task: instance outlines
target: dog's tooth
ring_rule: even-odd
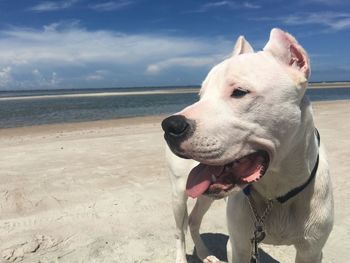
[[[213,183],[217,182],[216,181],[216,178],[214,174],[212,174],[211,177]]]

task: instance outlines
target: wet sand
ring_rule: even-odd
[[[0,262],[174,262],[175,253],[174,230],[174,222],[171,209],[170,184],[166,174],[163,152],[164,148],[160,123],[164,116],[158,116],[83,123],[48,125],[22,128],[0,129]],[[327,147],[332,171],[335,200],[335,226],[324,250],[324,262],[347,262],[350,255],[350,208],[347,202],[350,200],[350,180],[348,180],[350,148],[349,132],[350,128],[350,101],[314,102],[315,122]],[[225,259],[225,243],[228,239],[225,221],[225,201],[216,201],[205,218],[202,227],[203,237],[219,258]],[[293,247],[279,247],[263,246],[263,262],[292,262],[295,254]],[[194,263],[193,244],[188,235],[187,249],[189,261]],[[188,205],[194,205],[192,199]]]

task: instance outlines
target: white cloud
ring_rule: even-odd
[[[29,9],[29,10],[39,12],[43,12],[60,10],[68,8],[75,4],[75,3],[79,1],[80,0],[68,0],[64,1],[45,1],[34,6],[30,8]]]
[[[319,3],[328,5],[332,5],[337,4],[342,2],[344,0],[305,0],[307,1],[303,0],[302,4],[303,3],[305,3],[303,4],[312,2],[315,3]]]
[[[56,85],[60,83],[60,81],[57,76],[57,73],[55,72],[50,72],[52,73],[48,76],[44,76],[38,69],[34,69],[32,72],[34,78],[33,80],[33,84],[38,88],[42,87],[46,87],[47,88],[51,86],[55,87]]]
[[[127,7],[133,4],[134,2],[135,1],[125,0],[122,0],[118,1],[112,1],[95,4],[89,5],[89,8],[93,9],[97,11],[113,11],[122,9]]]
[[[1,69],[0,70],[0,88],[4,88],[12,81],[12,77],[11,72],[12,68],[9,66],[8,66]]]
[[[96,74],[91,74],[87,76],[86,79],[87,80],[102,80],[103,78],[103,76]]]
[[[285,16],[281,17],[266,17],[256,18],[253,20],[270,21],[278,21],[283,23],[287,25],[297,25],[295,26],[304,25],[320,25],[324,27],[329,31],[325,32],[334,31],[344,30],[350,28],[350,13],[340,12],[326,12],[308,13],[299,13]]]
[[[160,84],[174,81],[164,74],[173,68],[186,67],[196,68],[187,75],[198,74],[198,70],[207,71],[208,65],[212,65],[231,51],[233,42],[217,37],[203,38],[181,37],[172,37],[164,35],[138,34],[125,34],[106,30],[89,31],[80,27],[78,21],[48,24],[41,29],[16,28],[0,31],[0,64],[2,83],[6,82],[7,88],[29,88],[37,86],[43,87],[80,87],[92,84],[86,81],[95,80],[93,85],[113,86],[148,85],[155,82],[146,83],[145,81],[153,81]],[[157,74],[157,80],[150,77]],[[161,81],[162,75],[164,82]]]
[[[258,9],[262,7],[260,5],[248,2],[244,2],[243,5],[245,7],[249,9]]]
[[[220,8],[239,9],[257,9],[261,8],[261,6],[257,4],[255,4],[251,2],[239,2],[229,1],[223,0],[225,1],[219,1],[206,3],[202,5],[197,9],[192,11],[188,11],[191,13],[199,13],[206,12],[210,10]]]
[[[288,16],[282,21],[286,24],[293,25],[316,24],[322,25],[328,27],[328,28],[336,31],[350,28],[350,13],[330,12],[322,12],[318,13],[307,13]]]
[[[202,10],[205,11],[209,9],[219,7],[232,5],[233,3],[234,2],[226,1],[220,1],[216,2],[210,2],[203,5],[201,7]]]
[[[350,16],[347,18],[345,18],[338,21],[336,21],[333,23],[332,24],[332,28],[336,30],[338,30],[349,29],[350,27]]]
[[[80,25],[80,20],[74,19],[70,19],[72,20],[65,20],[57,22],[56,22],[46,25],[43,26],[43,30],[47,32],[63,31],[67,29],[71,29],[74,28],[78,29]]]
[[[7,31],[0,31],[0,61],[8,63],[15,61],[24,61],[27,63],[32,63],[37,61],[55,63],[82,64],[92,62],[106,62],[128,64],[147,59],[182,55],[187,54],[201,50],[204,52],[213,51],[214,49],[208,41],[204,40],[187,38],[145,35],[131,35],[107,31],[88,31],[82,28],[56,29],[58,26],[45,26],[43,30],[14,29]]]
[[[159,74],[160,72],[169,68],[178,66],[183,67],[203,67],[212,66],[217,63],[218,63],[221,58],[222,60],[222,56],[213,57],[209,56],[207,57],[178,57],[165,60],[154,63],[147,66],[146,72],[149,74]]]
[[[109,71],[107,70],[96,70],[96,71],[92,73],[87,75],[85,79],[89,81],[92,80],[101,80],[105,78],[109,73]]]

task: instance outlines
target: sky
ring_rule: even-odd
[[[311,81],[325,81],[350,80],[350,0],[295,0],[291,1],[273,0],[257,0],[237,1],[231,0],[203,1],[185,0],[181,1],[151,0],[104,0],[100,1],[78,0],[45,1],[23,0],[0,0],[0,90],[58,89],[69,88],[94,88],[154,86],[200,85],[211,67],[223,60],[231,53],[236,39],[243,34],[256,50],[261,50],[267,42],[270,30],[274,27],[278,27],[293,34],[307,51],[311,60]]]

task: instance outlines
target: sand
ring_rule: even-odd
[[[175,262],[174,223],[171,208],[170,183],[165,171],[165,165],[163,153],[164,145],[159,124],[163,116],[149,117],[94,122],[7,129],[0,130],[0,262]],[[347,203],[350,199],[350,184],[348,179],[350,148],[349,134],[350,126],[350,101],[314,103],[316,122],[321,134],[321,138],[327,146],[332,170],[336,217],[334,229],[324,249],[324,262],[348,262],[350,257],[350,209]],[[227,233],[225,219],[225,201],[216,201],[206,216],[202,226],[203,237],[219,258],[226,259],[225,244],[227,240]],[[295,253],[292,247],[279,247],[263,246],[263,262],[293,262]],[[187,249],[189,262],[195,262],[192,240],[188,236]],[[188,205],[194,205],[192,199]]]

